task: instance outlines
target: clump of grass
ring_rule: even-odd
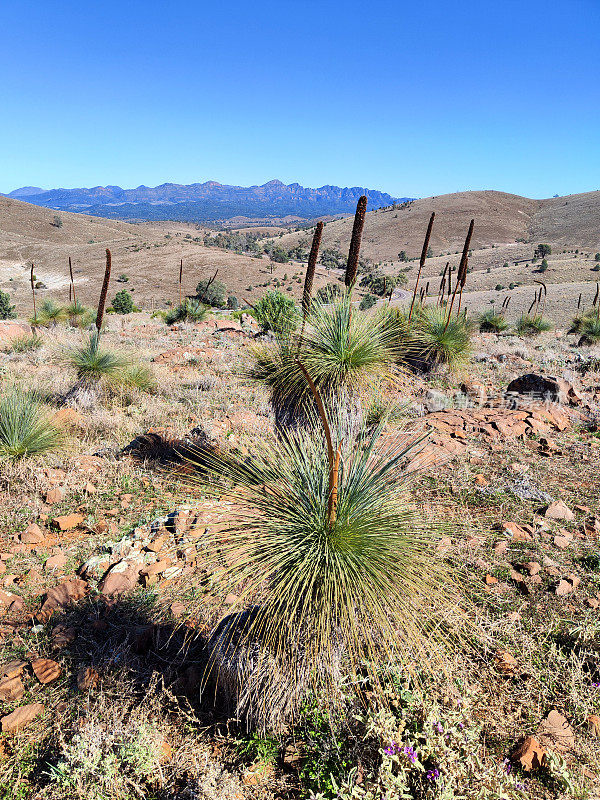
[[[4,391],[0,400],[0,459],[15,459],[27,456],[32,456],[56,449],[61,445],[63,438],[61,432],[53,423],[39,396],[34,392],[24,390],[16,385]]]
[[[380,427],[371,435],[364,433],[359,442],[341,444],[335,452],[331,429],[324,443],[322,432],[313,425],[283,434],[278,442],[258,444],[251,460],[216,454],[208,456],[209,472],[228,482],[238,513],[229,520],[228,529],[207,538],[207,551],[219,554],[230,567],[223,576],[224,586],[237,593],[247,608],[226,617],[215,630],[208,645],[210,667],[222,688],[234,699],[236,711],[262,730],[277,730],[296,713],[308,693],[315,692],[326,709],[342,701],[341,674],[348,676],[345,687],[362,685],[366,668],[372,692],[379,692],[378,664],[400,664],[409,674],[425,663],[438,670],[449,618],[458,619],[459,593],[443,558],[434,555],[439,531],[425,520],[406,493],[410,479],[402,464],[418,446],[419,440],[402,435],[384,447],[379,444]],[[201,473],[208,463],[204,457],[197,473],[204,492],[210,485]]]
[[[35,320],[30,320],[31,324],[47,327],[55,326],[66,320],[67,316],[65,307],[58,304],[50,298],[46,298],[43,302]]]
[[[444,308],[437,306],[416,306],[413,312],[410,331],[421,358],[428,367],[446,365],[451,369],[455,369],[463,365],[469,359],[471,352],[471,333],[472,327],[465,314],[451,314]]]
[[[539,315],[523,314],[517,321],[515,328],[517,333],[522,336],[533,337],[537,336],[544,332],[551,330],[553,326],[551,321]]]
[[[482,313],[479,318],[478,324],[480,332],[489,332],[500,333],[507,329],[510,326],[505,318],[504,314],[498,313],[492,309],[489,309]]]
[[[210,307],[196,300],[188,298],[182,303],[166,312],[164,316],[164,320],[167,325],[171,325],[177,322],[192,322],[196,323],[204,320],[210,311]]]
[[[93,323],[95,318],[94,312],[77,300],[75,300],[66,307],[65,312],[70,325],[81,329],[90,327]]]
[[[118,375],[115,385],[119,387],[134,389],[145,392],[154,392],[157,386],[155,377],[150,368],[142,364],[134,363],[126,363]]]
[[[27,334],[15,338],[9,342],[6,348],[6,352],[18,353],[35,351],[43,346],[43,339],[35,333],[29,335]]]
[[[600,319],[596,314],[585,317],[582,321],[578,331],[581,334],[580,345],[592,345],[600,342]]]

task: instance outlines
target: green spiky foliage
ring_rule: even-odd
[[[411,324],[410,333],[424,363],[430,367],[445,365],[452,369],[456,369],[468,361],[471,353],[471,336],[472,326],[464,314],[452,314],[447,310],[438,306],[414,306]]]
[[[553,326],[551,321],[539,315],[523,314],[517,321],[515,329],[519,336],[534,337],[544,332],[551,330]]]
[[[104,378],[116,380],[127,364],[126,359],[119,354],[109,349],[100,346],[100,334],[95,330],[83,345],[70,347],[64,351],[63,360],[76,371],[78,380],[94,383]]]
[[[401,360],[403,353],[397,329],[389,326],[383,318],[373,317],[354,308],[348,295],[344,294],[327,305],[315,299],[307,316],[301,340],[292,335],[280,337],[274,344],[254,349],[254,363],[249,373],[251,377],[264,383],[269,389],[278,427],[302,423],[313,404],[311,393],[298,362],[302,363],[329,404],[345,409],[352,415],[352,408],[363,392],[391,374],[394,364]]]
[[[600,342],[600,319],[596,313],[594,313],[584,317],[578,331],[581,335],[580,344],[589,345],[593,345]]]
[[[241,608],[220,621],[208,644],[209,670],[236,705],[236,711],[260,729],[276,730],[293,718],[307,693],[315,693],[326,710],[341,702],[340,677],[346,676],[345,693],[356,687],[366,668],[372,692],[378,692],[381,666],[391,664],[412,674],[427,664],[432,671],[440,671],[449,622],[461,617],[459,593],[444,559],[435,553],[440,531],[427,522],[407,493],[412,474],[403,469],[405,459],[415,454],[420,442],[404,434],[383,446],[380,441],[381,427],[338,452],[335,485],[335,514],[332,519],[331,461],[321,428],[313,426],[288,432],[275,442],[260,442],[250,460],[213,454],[208,459],[209,475],[218,481],[215,487],[206,476],[207,461],[205,453],[197,474],[201,491],[222,491],[224,480],[235,511],[226,530],[209,534],[204,543],[209,564],[214,555],[223,591],[235,591]]]
[[[114,382],[109,379],[109,383],[114,383],[114,385],[122,388],[133,389],[140,391],[151,393],[156,390],[156,380],[151,370],[143,364],[129,363],[124,365],[123,369],[119,371]]]
[[[210,307],[196,300],[187,298],[183,303],[171,309],[165,314],[164,318],[167,325],[171,325],[177,322],[192,322],[196,323],[204,320],[210,311]]]
[[[80,301],[76,300],[70,303],[65,309],[67,318],[70,325],[81,329],[86,328],[93,324],[95,317],[94,312],[85,306]]]
[[[10,294],[0,291],[0,320],[5,320],[12,319],[16,318],[15,306],[11,304]]]
[[[15,386],[3,391],[0,401],[0,459],[16,459],[28,456],[32,456],[56,449],[61,445],[63,438],[61,431],[54,425],[47,410],[37,394]]]
[[[509,324],[506,320],[503,314],[495,312],[493,309],[489,309],[481,314],[478,321],[480,331],[498,333],[502,332],[508,328]]]
[[[37,314],[36,324],[41,326],[50,327],[57,325],[67,319],[67,313],[65,307],[58,304],[50,298],[46,298],[43,302]]]

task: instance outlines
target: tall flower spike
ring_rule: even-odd
[[[426,259],[435,216],[435,212],[432,212],[428,225],[420,259],[419,268],[415,284],[409,315],[409,321],[411,320],[414,304],[421,274]]]
[[[357,275],[360,249],[366,211],[367,205],[367,199],[366,195],[362,195],[358,200],[355,215],[346,270],[345,277],[345,284],[348,289],[352,288],[356,280]]]
[[[100,332],[103,319],[107,296],[111,272],[112,260],[111,251],[106,248],[106,264],[104,278],[99,299],[96,321],[96,327],[99,334]]]
[[[32,291],[33,303],[33,313],[34,325],[37,321],[36,310],[36,301],[34,279],[34,264],[33,260],[31,264],[30,277],[30,282]]]
[[[319,251],[323,229],[323,222],[319,221],[316,226],[313,238],[306,271],[303,295],[302,304],[303,315],[305,320],[309,312],[312,300],[312,293],[314,277]]]
[[[71,290],[70,295],[72,292],[72,299],[75,304],[76,302],[76,297],[74,281],[73,274],[71,258],[69,255],[68,261],[70,278]]]

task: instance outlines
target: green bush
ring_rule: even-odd
[[[239,307],[239,302],[236,296],[229,296],[227,299],[227,308],[231,310],[237,310]]]
[[[166,312],[163,317],[167,325],[171,325],[178,321],[199,322],[204,320],[208,313],[209,307],[193,299],[187,298],[182,304],[175,307]]]
[[[492,309],[490,309],[481,314],[479,321],[479,330],[482,332],[493,332],[498,333],[508,329],[508,323],[503,314],[497,313]]]
[[[196,296],[199,302],[206,304],[213,307],[222,308],[226,305],[227,292],[225,284],[217,279],[211,282],[210,277],[199,282],[196,288]]]
[[[297,326],[299,319],[299,311],[294,301],[284,295],[280,290],[270,290],[254,305],[254,316],[265,331],[272,331],[279,335],[287,335]]]
[[[364,311],[369,309],[373,307],[377,302],[377,298],[370,294],[366,294],[361,300],[359,306],[360,310]]]
[[[127,289],[121,289],[116,295],[112,302],[112,307],[115,312],[123,315],[131,313],[134,309],[133,299]]]
[[[10,298],[10,294],[0,291],[0,320],[12,319],[16,318],[15,307],[11,305]]]

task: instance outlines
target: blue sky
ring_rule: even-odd
[[[7,0],[2,4],[0,43],[0,192],[31,184],[45,188],[116,184],[126,187],[211,180],[247,186],[275,178],[310,186],[329,184],[374,187],[398,196],[425,196],[469,189],[492,188],[538,197],[600,189],[600,0],[490,0],[342,1],[319,0],[232,2],[107,0],[96,3]]]

